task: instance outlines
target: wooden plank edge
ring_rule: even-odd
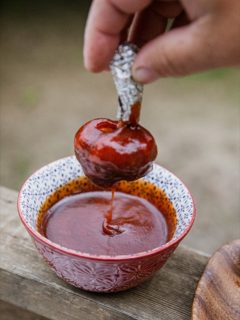
[[[100,302],[78,294],[69,289],[62,290],[64,289],[56,285],[51,285],[44,282],[37,281],[33,278],[28,278],[0,269],[0,284],[1,282],[0,300],[1,300],[34,313],[52,320],[75,320],[79,319],[84,320],[108,319],[125,320],[135,320],[136,318],[121,311]]]

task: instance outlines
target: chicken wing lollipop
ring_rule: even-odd
[[[75,154],[83,169],[87,177],[96,184],[102,187],[110,187],[116,182],[122,180],[132,181],[140,178],[151,170],[153,161],[157,155],[157,147],[153,136],[143,127],[138,124],[142,97],[142,85],[136,83],[131,77],[131,67],[137,52],[137,48],[132,44],[127,43],[120,45],[110,65],[119,98],[118,121],[106,119],[95,119],[88,122],[81,127],[76,133],[74,142]]]

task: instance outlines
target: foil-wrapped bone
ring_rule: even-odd
[[[118,108],[117,117],[119,120],[126,121],[130,121],[131,110],[133,106],[137,103],[141,104],[143,91],[143,85],[139,84],[132,78],[131,73],[132,66],[138,50],[137,46],[131,43],[125,43],[120,45],[119,45],[110,64],[110,68],[116,88],[119,100],[119,104]]]

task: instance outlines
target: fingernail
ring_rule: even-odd
[[[133,78],[138,82],[143,83],[147,83],[151,82],[155,80],[159,77],[159,74],[154,70],[147,68],[143,67],[139,67],[135,69],[133,69]]]

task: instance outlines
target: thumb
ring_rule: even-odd
[[[154,39],[144,46],[139,52],[133,65],[132,73],[135,80],[141,83],[149,83],[160,77],[173,76],[182,76],[215,67],[217,62],[214,58],[215,47],[213,37],[209,27],[198,23],[172,30]]]

